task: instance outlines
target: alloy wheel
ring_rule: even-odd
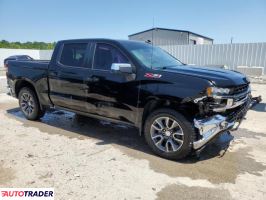
[[[21,96],[21,108],[23,112],[27,115],[29,115],[33,113],[34,109],[34,101],[32,96],[28,93],[23,93]]]
[[[169,117],[160,117],[156,119],[155,119],[151,126],[150,132],[152,140],[156,147],[165,152],[174,152],[178,151],[181,147],[184,141],[184,136],[183,131],[179,123],[175,120]]]

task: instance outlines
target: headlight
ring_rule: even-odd
[[[210,97],[216,96],[219,95],[225,95],[230,93],[230,89],[228,88],[222,88],[212,87],[208,87],[206,93],[207,91],[207,96]]]
[[[246,81],[250,83],[250,79],[247,75],[245,78],[246,78]]]

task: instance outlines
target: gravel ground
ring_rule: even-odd
[[[5,70],[4,68],[0,66],[0,76],[5,76],[6,71]]]
[[[6,85],[7,87],[6,77],[4,76],[0,76],[0,93],[4,93],[7,92]]]
[[[56,199],[156,199],[266,199],[266,107],[265,100],[248,112],[247,118],[243,123],[238,131],[232,132],[232,136],[225,133],[203,151],[200,158],[191,157],[177,162],[167,160],[154,156],[136,130],[128,127],[78,116],[70,112],[58,111],[50,111],[38,122],[26,121],[17,107],[17,100],[4,94],[0,94],[0,187],[54,187]],[[261,94],[266,99],[266,85],[252,85],[254,95]]]

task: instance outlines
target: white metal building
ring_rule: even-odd
[[[162,46],[165,45],[177,45],[198,44],[213,44],[213,39],[199,34],[188,31],[183,30],[179,30],[162,28],[153,28],[144,31],[129,35],[129,40],[135,40],[149,42],[147,41],[153,42],[154,45]]]

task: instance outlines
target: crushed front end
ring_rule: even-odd
[[[250,87],[249,83],[246,84],[229,88],[223,88],[211,87],[206,89],[206,94],[198,98],[195,98],[194,101],[199,107],[199,113],[194,119],[194,125],[198,130],[198,138],[193,143],[193,148],[196,150],[200,149],[203,147],[220,133],[231,130],[236,130],[245,116],[247,112],[250,107],[252,99]]]

